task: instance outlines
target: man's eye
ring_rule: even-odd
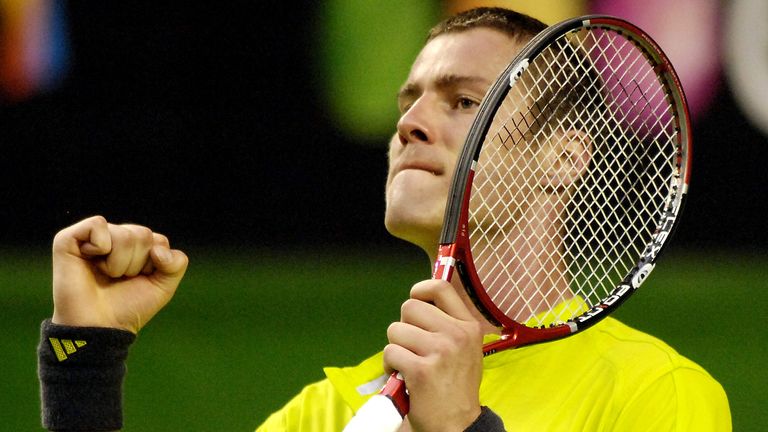
[[[470,109],[476,107],[478,104],[479,106],[478,102],[472,99],[465,97],[460,97],[462,98],[458,98],[456,103],[456,107],[460,109]]]

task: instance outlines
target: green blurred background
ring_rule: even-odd
[[[400,303],[407,295],[410,285],[428,275],[429,262],[416,250],[395,248],[381,251],[359,250],[296,250],[275,252],[263,250],[189,251],[191,262],[188,274],[172,303],[143,330],[130,353],[125,389],[126,431],[250,431],[309,382],[323,378],[322,366],[354,365],[386,344],[385,327],[398,317]],[[674,251],[664,256],[648,282],[616,314],[626,322],[661,338],[706,368],[727,390],[736,431],[764,431],[768,386],[766,325],[768,261],[765,256]],[[0,254],[4,337],[0,338],[3,369],[0,415],[3,431],[40,431],[35,349],[39,324],[51,312],[49,258],[46,251],[5,251]]]
[[[150,2],[106,2],[95,0],[0,0],[0,322],[5,330],[0,338],[0,431],[40,431],[35,349],[40,321],[51,314],[49,243],[58,230],[91,214],[104,214],[110,221],[142,223],[164,233],[191,256],[191,267],[176,298],[142,333],[131,351],[125,401],[127,431],[250,431],[305,384],[322,378],[322,366],[354,364],[384,346],[386,326],[395,319],[411,284],[428,276],[430,264],[420,252],[388,237],[382,225],[386,146],[397,119],[396,93],[433,22],[445,14],[475,5],[504,5],[533,15],[549,23],[587,12],[623,16],[648,31],[669,54],[682,79],[693,113],[694,141],[692,186],[682,224],[669,251],[642,290],[617,312],[623,320],[666,341],[706,368],[724,385],[731,401],[735,431],[766,431],[768,337],[764,329],[768,307],[768,231],[765,224],[768,145],[767,97],[749,98],[768,88],[762,41],[766,17],[760,1],[678,0],[611,0],[345,0],[273,2],[243,1],[204,3],[157,0]]]

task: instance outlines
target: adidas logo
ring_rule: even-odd
[[[74,340],[74,341],[67,339],[49,338],[49,341],[57,357],[60,362],[66,360],[68,356],[76,352],[78,348],[81,348],[86,345],[86,341],[80,340]]]

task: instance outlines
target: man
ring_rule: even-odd
[[[388,327],[389,344],[378,354],[352,368],[326,368],[327,379],[310,385],[260,426],[257,431],[340,431],[370,394],[374,394],[392,370],[399,370],[409,389],[411,408],[400,430],[427,431],[538,430],[679,430],[716,431],[730,430],[730,417],[726,397],[721,387],[707,373],[660,341],[608,318],[587,331],[557,342],[507,351],[482,359],[481,345],[498,331],[475,310],[459,283],[429,280],[416,284],[401,309],[401,320]],[[61,231],[53,241],[54,315],[44,326],[39,352],[45,426],[65,430],[76,425],[108,430],[121,427],[120,387],[127,348],[138,331],[170,300],[187,267],[186,255],[170,248],[167,238],[135,225],[114,225],[94,216]],[[389,149],[390,164],[387,178],[385,226],[394,235],[421,247],[434,261],[447,195],[456,159],[484,93],[518,50],[545,26],[534,19],[503,9],[476,9],[447,20],[433,29],[398,96],[401,117]],[[56,345],[53,340],[90,344],[84,355],[61,362],[68,348]]]

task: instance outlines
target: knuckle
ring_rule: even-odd
[[[410,291],[410,296],[413,298],[419,298],[431,291],[433,285],[435,281],[433,280],[425,280],[417,283],[413,285]]]
[[[136,226],[133,230],[133,235],[135,239],[139,242],[143,244],[151,244],[153,239],[153,232],[149,228],[142,226]]]
[[[126,242],[130,240],[132,236],[129,230],[123,226],[116,225],[118,226],[113,226],[110,230],[110,234],[113,242],[120,243]]]
[[[390,342],[397,340],[398,335],[402,334],[402,331],[404,324],[398,321],[395,321],[387,327],[387,340]]]
[[[395,349],[393,344],[387,344],[383,349],[383,354],[385,358],[387,358],[391,356],[394,349]]]
[[[54,235],[53,242],[54,249],[59,245],[60,245],[66,242],[69,237],[69,231],[68,229],[64,229],[59,231]]]
[[[463,345],[471,344],[476,342],[482,339],[482,329],[479,323],[473,322],[465,322],[460,326],[459,326],[454,334],[455,340]]]
[[[162,234],[158,233],[154,233],[152,234],[154,242],[164,245],[168,246],[170,243],[168,237]]]
[[[455,339],[461,342],[469,342],[475,339],[476,336],[479,329],[479,326],[472,322],[464,322],[457,326],[454,335]]]
[[[188,266],[189,262],[189,257],[185,254],[183,252],[179,252],[180,260],[182,260],[182,264],[183,264],[182,268],[186,268]]]
[[[95,215],[84,220],[84,222],[96,225],[105,225],[108,223],[105,217],[100,215]]]
[[[439,338],[435,343],[433,347],[435,353],[436,353],[440,356],[447,356],[451,355],[457,351],[456,345],[453,339],[449,338]]]
[[[415,299],[407,299],[401,306],[401,319],[406,322],[409,322],[421,312],[422,312],[423,301]]]
[[[429,380],[429,372],[431,369],[430,360],[415,360],[409,368],[407,380],[413,383],[420,383],[425,382]]]
[[[484,335],[483,327],[480,322],[476,321],[470,321],[468,322],[467,322],[469,334],[473,337],[482,339]]]
[[[397,332],[400,324],[399,322],[392,322],[387,328],[386,332],[388,340],[392,340],[394,336]]]
[[[395,345],[390,343],[385,346],[382,351],[383,355],[383,359],[384,363],[388,365],[392,363],[396,354],[397,349],[398,351],[398,347]]]
[[[412,299],[408,299],[402,303],[400,310],[401,314],[401,316],[405,316],[406,315],[415,307],[415,303],[416,301]]]

